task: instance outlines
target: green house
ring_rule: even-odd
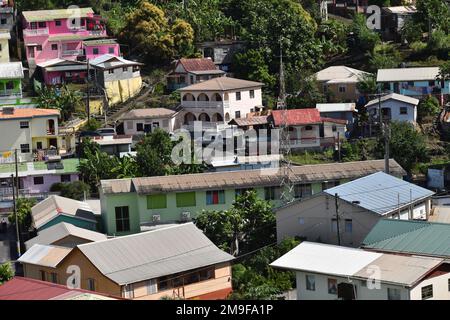
[[[280,198],[281,192],[280,184],[282,179],[281,170],[264,169],[260,170],[243,170],[182,175],[106,180],[101,180],[100,193],[102,223],[106,233],[110,235],[121,235],[140,232],[142,226],[149,226],[166,223],[178,223],[190,220],[203,210],[226,210],[230,208],[237,196],[246,190],[252,189],[256,191],[259,197],[271,201],[274,207],[282,205]],[[372,160],[368,161],[299,166],[293,167],[294,194],[295,198],[305,198],[318,193],[325,189],[384,169],[384,160]],[[390,160],[391,174],[400,177],[407,174],[395,160]]]
[[[0,104],[15,104],[15,101],[22,98],[22,84],[21,82],[24,77],[23,68],[21,62],[10,62],[8,63],[0,63]]]

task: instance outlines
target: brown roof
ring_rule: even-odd
[[[347,122],[346,120],[336,119],[331,118],[321,117],[318,109],[314,108],[306,108],[304,109],[295,109],[287,110],[287,121],[289,125],[298,125],[315,124],[319,124],[325,122],[338,123],[342,124],[346,124]],[[272,110],[272,116],[275,126],[279,126],[283,121],[283,110]]]
[[[121,119],[134,119],[149,118],[153,118],[170,117],[175,114],[175,111],[165,108],[146,108],[142,109],[137,109],[131,110],[121,116]]]
[[[179,91],[220,91],[240,89],[249,88],[261,87],[265,84],[258,82],[250,81],[228,77],[219,77],[198,83],[179,89]]]
[[[239,126],[245,126],[260,125],[267,124],[268,122],[268,116],[252,116],[254,117],[242,118],[236,118],[230,121],[230,123],[234,123]]]
[[[172,192],[195,190],[204,190],[218,188],[243,188],[263,186],[273,186],[280,185],[282,177],[281,171],[276,169],[265,169],[261,170],[245,170],[179,175],[148,177],[127,179],[105,180],[101,180],[101,189],[104,194],[135,192],[142,194]],[[354,179],[384,170],[384,160],[370,160],[366,161],[297,166],[293,167],[293,180],[297,182],[306,182],[310,183],[328,180],[347,179]],[[390,168],[393,175],[402,176],[406,174],[404,170],[395,160],[390,159]]]
[[[60,114],[59,110],[54,109],[50,109],[28,108],[14,108],[13,112],[11,113],[6,113],[5,108],[3,108],[3,109],[0,113],[0,120],[4,119],[27,118],[41,117],[52,116],[59,116]]]
[[[191,58],[189,59],[183,58],[178,61],[183,65],[183,66],[185,70],[189,72],[192,71],[200,71],[215,70],[217,69],[214,63],[211,59],[207,58]]]

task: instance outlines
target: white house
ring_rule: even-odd
[[[51,149],[56,150],[59,148],[58,141],[58,125],[59,111],[54,109],[22,108],[4,107],[0,110],[0,151],[12,151],[18,148],[18,156],[20,161],[28,161],[32,160],[34,154],[41,151],[45,152]]]
[[[123,124],[123,130],[125,135],[138,135],[153,131],[156,128],[160,128],[168,132],[171,132],[178,127],[177,118],[178,112],[164,108],[147,108],[143,109],[134,109],[127,112],[120,117],[120,120]]]
[[[296,275],[297,291],[297,300],[450,300],[450,293],[448,287],[450,276],[448,265],[440,258],[409,256],[371,252],[360,249],[348,248],[305,241],[269,265],[273,267],[294,271]]]
[[[218,124],[228,123],[231,119],[240,118],[245,118],[247,114],[263,109],[262,100],[262,94],[261,90],[263,83],[227,77],[218,77],[179,89],[181,96],[181,105],[183,109],[183,124],[188,125],[193,123],[193,121],[202,121],[203,123]]]
[[[10,32],[8,30],[0,29],[0,63],[6,63],[10,61],[9,48],[9,41],[11,38]]]
[[[406,122],[415,123],[417,119],[417,107],[419,103],[419,100],[408,96],[402,95],[395,93],[391,93],[380,98],[369,101],[366,105],[367,111],[374,122],[378,122],[380,117],[379,110],[381,105],[381,115],[382,121],[401,121]]]

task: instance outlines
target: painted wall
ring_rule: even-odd
[[[383,83],[387,87],[389,91],[409,96],[417,96],[426,95],[432,93],[433,87],[441,87],[440,81],[435,81],[434,86],[430,86],[428,81],[412,81],[412,83],[404,82],[398,82],[398,90],[395,90],[395,82]],[[444,86],[443,90],[442,88],[442,93],[446,94],[450,94],[450,80],[446,80]]]
[[[353,102],[357,101],[360,95],[358,91],[355,83],[341,83],[343,84],[336,83],[330,84],[318,83],[319,91],[323,93],[327,98],[328,102]],[[345,92],[339,92],[339,87],[341,86],[345,88]],[[326,89],[323,89],[325,85]]]
[[[426,300],[450,300],[450,291],[449,289],[450,273],[446,272],[446,273],[438,276],[426,279],[422,281],[411,290],[411,300],[422,300],[422,287],[429,285],[433,285],[433,297]]]
[[[119,44],[115,43],[117,44],[102,44],[85,46],[84,48],[87,59],[93,59],[102,55],[106,54],[110,54],[116,56],[120,56],[120,48]],[[94,54],[94,49],[98,49],[98,53]],[[112,51],[109,50],[111,49]]]
[[[23,188],[27,190],[31,193],[45,193],[49,192],[51,186],[55,183],[61,183],[61,174],[48,174],[38,175],[28,175],[25,177],[23,177]],[[45,183],[41,184],[34,184],[34,177],[43,177]],[[78,174],[74,173],[75,174],[70,174],[71,181],[78,181],[79,179]]]
[[[391,121],[400,121],[413,123],[416,122],[417,116],[417,107],[408,103],[396,100],[390,99],[391,100],[381,102],[381,109],[385,108],[390,109],[391,113]],[[378,109],[379,109],[378,104],[367,107],[367,111],[377,122],[379,118]],[[400,114],[400,108],[405,107],[407,108],[407,114]]]
[[[139,76],[127,79],[121,80],[108,81],[104,82],[104,86],[109,100],[109,104],[112,105],[125,101],[139,93],[142,87],[142,79],[139,74]]]
[[[151,125],[153,131],[154,125],[158,124],[160,129],[162,129],[167,132],[171,132],[176,128],[174,128],[176,120],[175,116],[170,118],[156,118],[140,119],[128,120],[124,120],[124,135],[136,135],[143,134],[146,132],[137,130],[137,125],[141,123],[143,128],[145,124],[146,125]]]
[[[0,51],[0,63],[6,63],[10,61],[9,48],[9,40],[7,39],[0,39],[1,50]]]

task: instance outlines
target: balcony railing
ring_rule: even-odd
[[[49,29],[47,28],[42,28],[38,29],[27,29],[23,30],[24,37],[25,36],[37,36],[48,35],[49,33]]]
[[[221,107],[228,108],[229,106],[229,102],[227,101],[182,101],[181,105],[186,108],[223,108]]]
[[[22,95],[23,94],[19,91],[12,89],[9,89],[5,90],[0,90],[0,97],[10,97],[8,96],[21,97]]]
[[[78,49],[74,50],[63,50],[62,52],[62,56],[69,56],[82,55],[84,53],[82,49]]]

